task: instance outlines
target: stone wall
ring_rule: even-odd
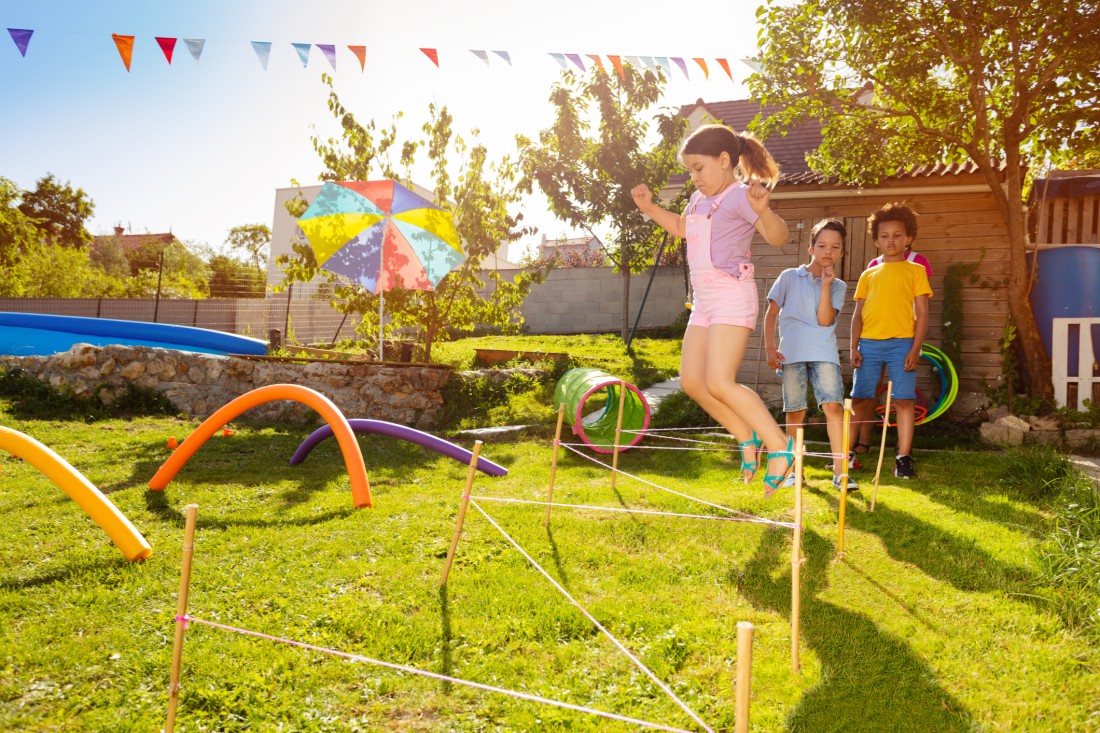
[[[436,428],[444,405],[441,391],[451,376],[450,368],[435,366],[387,366],[326,361],[295,363],[253,360],[155,348],[114,346],[100,348],[81,343],[66,352],[49,356],[0,356],[0,368],[21,368],[30,376],[79,397],[96,397],[108,405],[126,393],[129,384],[163,393],[181,413],[205,418],[235,398],[261,386],[276,384],[295,384],[313,389],[330,399],[348,417],[384,420],[420,429]],[[304,422],[312,419],[312,409],[296,401],[274,401],[250,409],[244,416],[258,420]]]

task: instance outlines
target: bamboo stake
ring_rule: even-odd
[[[804,429],[800,427],[796,430],[795,447],[795,469],[796,473],[794,519],[795,526],[793,535],[791,563],[792,567],[791,635],[791,673],[799,674],[800,669],[800,574],[802,562],[801,553],[802,531],[802,501],[803,479],[802,475],[804,455]]]
[[[737,643],[736,686],[735,733],[749,733],[750,727],[751,676],[752,654],[753,626],[750,622],[742,622],[737,623]]]
[[[183,645],[186,626],[185,618],[187,611],[198,504],[190,504],[185,507],[186,518],[180,582],[177,602],[176,619],[171,670],[168,706],[164,729],[165,733],[173,733],[180,690],[180,679]]]
[[[611,482],[611,489],[615,489],[618,471],[617,467],[621,440],[621,433],[623,418],[627,382],[620,380],[620,394],[614,443]]]
[[[887,390],[886,406],[883,424],[883,428],[880,446],[880,450],[874,482],[870,511],[874,511],[879,483],[884,457],[886,441],[889,425],[889,417],[891,405],[892,389],[892,381],[888,381]]]
[[[553,493],[560,446],[560,438],[565,412],[565,403],[563,402],[559,407],[554,440],[553,444],[554,448],[551,461],[547,501],[546,514],[544,522],[544,526],[549,527]]]
[[[844,552],[844,540],[846,505],[848,489],[850,426],[852,404],[851,399],[845,399],[844,404],[842,436],[842,443],[843,449],[841,491],[838,518],[838,542],[837,549],[838,555],[843,556]]]
[[[454,533],[451,541],[440,582],[441,587],[446,585],[463,525],[472,486],[477,465],[478,457],[483,441],[477,440],[474,445],[469,465],[466,483],[462,497]]]

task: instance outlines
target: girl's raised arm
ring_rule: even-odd
[[[653,201],[653,194],[647,185],[639,184],[630,191],[636,205],[642,213],[648,216],[660,226],[672,235],[679,238],[686,238],[686,224],[684,216],[676,214],[663,208]]]

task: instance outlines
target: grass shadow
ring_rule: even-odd
[[[827,568],[836,548],[815,532],[806,531],[802,537],[807,561],[803,566],[801,627],[802,641],[816,653],[822,665],[821,682],[805,693],[787,717],[786,730],[796,732],[842,731],[850,733],[890,731],[894,733],[961,732],[974,730],[974,721],[960,702],[933,681],[935,674],[904,642],[880,630],[869,618],[816,597],[827,588]],[[741,593],[755,606],[790,617],[791,581],[787,531],[769,527],[753,556],[738,579]]]

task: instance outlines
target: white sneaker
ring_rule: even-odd
[[[787,476],[782,484],[782,487],[787,488],[796,488],[796,475],[792,472]],[[803,477],[802,485],[806,485],[806,480],[804,476]]]
[[[858,483],[850,477],[847,479],[847,491],[858,491],[859,489]],[[833,487],[838,490],[842,490],[842,481],[840,476],[834,476],[832,480]]]

